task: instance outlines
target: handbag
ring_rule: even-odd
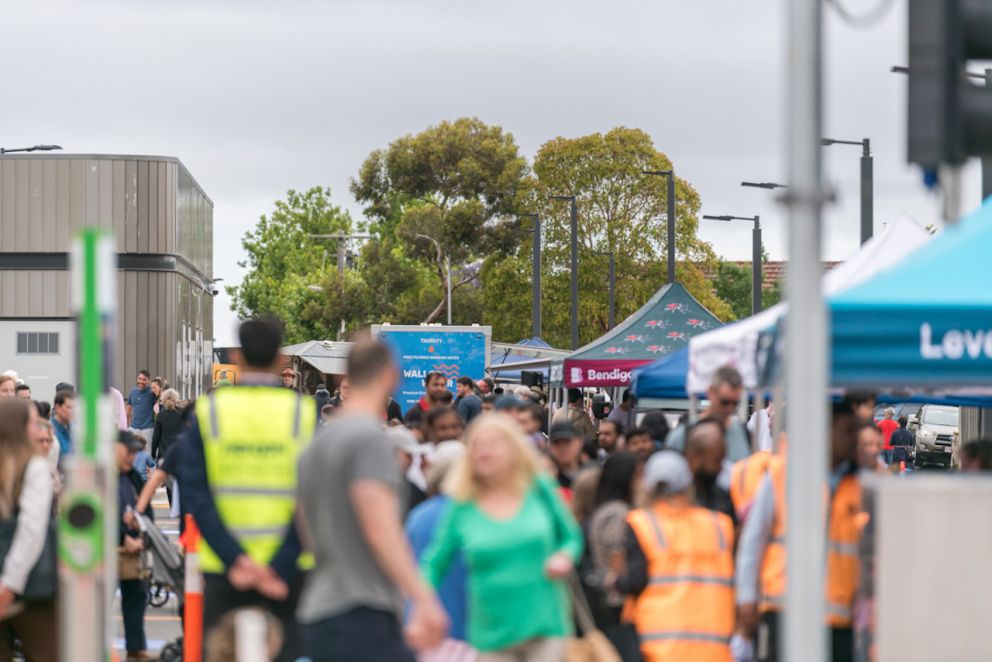
[[[576,574],[573,572],[570,578],[570,591],[576,619],[579,626],[580,635],[568,641],[565,659],[569,662],[621,662],[621,656],[603,633],[596,628],[592,613]]]
[[[123,546],[117,548],[118,564],[118,580],[142,580],[151,577],[151,569],[147,562],[145,551],[128,552]]]
[[[30,601],[52,600],[56,596],[58,580],[57,569],[56,534],[56,525],[54,519],[50,515],[45,540],[41,554],[29,574],[24,589],[19,596],[23,599]],[[11,518],[0,521],[0,571],[2,571],[3,563],[12,546],[17,527],[19,517],[16,512]]]

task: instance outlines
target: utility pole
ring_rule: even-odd
[[[571,245],[571,272],[570,276],[571,294],[571,349],[577,349],[579,345],[578,310],[578,224],[576,195],[561,195],[559,196],[551,196],[551,199],[562,200],[569,200],[571,204],[571,235],[570,239]]]
[[[667,279],[670,284],[676,282],[676,220],[675,209],[676,197],[675,174],[673,168],[669,170],[659,171],[643,170],[641,174],[667,177],[667,190],[666,197],[667,213]]]
[[[792,513],[786,533],[787,565],[789,572],[784,613],[784,638],[781,659],[809,662],[826,662],[828,645],[824,623],[825,529],[826,515],[822,489],[828,478],[827,353],[827,315],[820,285],[822,205],[826,197],[823,189],[820,141],[822,134],[822,8],[821,0],[793,0],[787,4],[787,87],[788,113],[786,141],[789,191],[786,197],[790,212],[789,241],[789,267],[785,286],[789,308],[786,320],[786,347],[787,429],[804,431],[802,460],[793,454],[787,470],[787,512]]]

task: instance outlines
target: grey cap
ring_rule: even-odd
[[[652,455],[648,460],[644,469],[644,485],[650,491],[654,491],[659,484],[664,483],[666,487],[665,494],[676,494],[684,492],[692,485],[693,477],[687,462],[681,453],[671,450],[663,450]]]

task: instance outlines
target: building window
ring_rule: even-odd
[[[55,355],[59,354],[59,332],[17,332],[17,354],[38,354]]]

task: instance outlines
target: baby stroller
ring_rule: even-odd
[[[183,616],[183,598],[185,579],[185,566],[184,559],[176,545],[168,540],[149,518],[139,513],[135,513],[139,528],[142,534],[147,552],[146,559],[150,566],[151,574],[149,579],[148,602],[151,606],[160,607],[166,604],[171,593],[177,596],[179,615]],[[169,643],[161,650],[159,659],[165,662],[179,662],[182,658],[182,637],[177,642]]]

